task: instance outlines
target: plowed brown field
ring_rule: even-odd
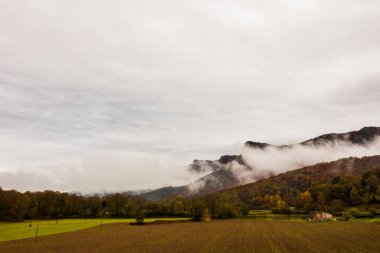
[[[131,226],[125,223],[109,224],[103,226],[103,232],[100,232],[99,227],[95,227],[79,231],[40,237],[35,246],[32,238],[0,243],[0,253],[25,252],[60,252],[64,253],[73,252],[130,252],[180,252],[186,253],[205,252],[209,253],[232,252],[327,252],[380,252],[380,226],[373,223],[357,222],[330,222],[320,223],[285,221],[245,220],[236,219],[205,222],[196,222],[135,226]]]

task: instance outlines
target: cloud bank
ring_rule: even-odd
[[[274,146],[270,146],[263,150],[261,149],[255,149],[245,146],[242,152],[243,160],[253,169],[244,171],[242,168],[232,169],[239,178],[244,182],[254,180],[263,176],[274,174],[274,175],[296,169],[322,162],[329,162],[348,157],[359,157],[376,155],[380,155],[380,139],[378,136],[374,141],[365,145],[357,145],[347,142],[342,141],[328,142],[322,145],[303,145],[299,144],[293,145],[283,148],[279,148]]]
[[[156,188],[164,185],[189,182],[193,179],[185,167],[193,159],[214,159],[223,154],[239,154],[242,143],[250,139],[273,143],[293,143],[328,132],[345,132],[369,125],[380,125],[379,109],[380,53],[380,2],[371,0],[305,1],[248,1],[242,0],[148,1],[48,0],[0,0],[0,186],[22,190],[49,189],[86,191],[143,188]]]
[[[220,189],[229,188],[236,185],[254,182],[260,179],[323,162],[329,162],[338,160],[342,158],[380,155],[380,137],[375,137],[374,140],[366,142],[365,144],[354,144],[349,141],[340,140],[330,141],[325,141],[319,140],[317,145],[313,143],[278,146],[268,145],[265,149],[256,148],[246,145],[243,148],[241,156],[230,156],[231,161],[223,163],[219,160],[213,161],[195,161],[187,168],[193,173],[212,173],[188,185],[189,192],[196,193],[206,187],[206,182],[215,186],[220,185]],[[225,177],[230,178],[225,182]]]

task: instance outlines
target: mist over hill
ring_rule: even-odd
[[[362,176],[367,172],[372,171],[380,171],[380,155],[375,156],[368,156],[360,158],[352,157],[339,159],[328,163],[324,162],[279,174],[271,177],[259,180],[255,182],[235,187],[225,190],[226,191],[236,191],[242,194],[253,196],[259,196],[263,197],[268,194],[276,194],[278,191],[285,195],[287,194],[282,189],[286,189],[287,193],[294,191],[301,192],[308,190],[313,185],[322,184],[326,184],[336,177],[348,177],[358,182]]]
[[[322,162],[329,162],[348,157],[360,157],[378,155],[380,154],[380,127],[365,127],[359,130],[345,133],[332,133],[326,134],[295,144],[278,146],[254,141],[247,141],[243,146],[241,155],[226,155],[222,156],[217,160],[195,160],[188,166],[188,170],[194,173],[210,173],[187,185],[176,187],[166,187],[142,194],[149,200],[155,200],[172,197],[176,195],[184,195],[184,196],[210,193],[237,186],[242,185],[285,172],[316,164]]]

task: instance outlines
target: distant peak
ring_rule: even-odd
[[[359,130],[360,131],[375,130],[379,130],[380,128],[380,127],[372,126],[366,126],[368,127],[364,127]]]
[[[236,161],[240,161],[242,159],[241,155],[223,155],[223,157],[222,155],[218,161],[222,164],[228,164],[229,162]]]
[[[331,133],[325,134],[303,142],[299,143],[301,145],[325,145],[323,144],[339,141],[348,142],[352,144],[365,145],[375,140],[376,137],[380,136],[380,127],[368,126],[369,127],[364,127],[357,131],[353,131],[344,133]],[[264,150],[268,147],[287,148],[294,146],[294,144],[278,146],[276,146],[266,143],[251,141],[247,141],[244,146],[255,149],[260,149]]]
[[[266,143],[257,142],[253,141],[247,141],[245,144],[245,146],[250,147],[248,148],[264,149],[269,146],[271,146],[270,144]]]

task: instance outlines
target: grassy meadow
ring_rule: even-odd
[[[0,243],[0,251],[9,253],[18,252],[100,252],[156,252],[181,252],[185,253],[204,252],[210,253],[217,252],[313,252],[380,252],[380,225],[374,222],[299,222],[280,220],[232,219],[228,220],[213,220],[209,222],[197,222],[175,223],[135,226],[124,223],[105,224],[101,233],[98,227],[94,227],[67,233],[50,235],[39,238],[36,246],[32,238],[4,242]]]
[[[16,223],[12,223],[0,222],[0,242],[25,238],[33,237],[35,236],[37,224],[38,224],[38,236],[43,236],[53,234],[75,231],[78,230],[101,225],[101,219],[63,219],[58,221],[54,220],[38,220],[28,221]],[[135,222],[135,219],[103,219],[102,222],[103,224],[114,223],[121,223],[119,222],[128,223]],[[188,218],[147,218],[144,222],[152,222],[158,220],[183,220]]]

